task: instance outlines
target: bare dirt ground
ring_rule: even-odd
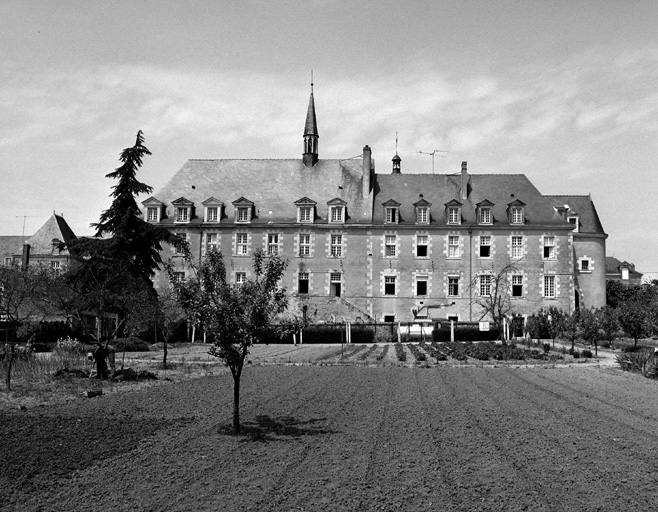
[[[300,362],[279,352],[254,354],[242,378],[242,437],[230,436],[232,377],[214,365],[216,375],[198,376],[181,371],[180,378],[112,391],[92,399],[77,398],[51,405],[5,408],[0,415],[0,511],[150,510],[154,511],[423,510],[655,510],[658,496],[655,479],[658,462],[658,383],[602,365],[438,365],[430,367],[385,365],[307,364],[304,357],[340,362],[336,347],[310,347]]]

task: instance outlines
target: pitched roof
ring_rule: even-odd
[[[77,238],[62,216],[57,215],[53,214],[32,237],[27,240],[31,247],[30,250],[31,254],[48,254],[52,252],[52,243],[55,238],[62,242],[67,242]]]
[[[183,194],[186,198],[198,206],[211,195],[228,205],[242,197],[254,202],[256,212],[251,224],[288,221],[297,215],[295,202],[305,196],[321,205],[336,197],[347,202],[347,222],[370,222],[372,197],[362,198],[362,158],[343,160],[321,159],[311,168],[305,166],[301,159],[262,160],[242,159],[188,160],[163,188],[155,193],[154,197],[168,205]],[[318,206],[319,222],[326,222],[326,206]],[[233,221],[229,212],[227,221]]]
[[[27,237],[10,235],[8,236],[0,236],[0,257],[7,257],[17,255],[21,255],[22,251],[23,243],[26,241]]]
[[[622,266],[628,267],[630,276],[634,278],[641,278],[643,274],[635,270],[634,264],[625,261],[623,262],[616,258],[611,256],[607,256],[605,261],[606,265],[606,274],[620,274]]]
[[[465,223],[476,223],[476,209],[478,204],[488,199],[493,205],[494,225],[499,222],[507,224],[507,209],[509,204],[517,200],[525,204],[525,224],[529,226],[536,225],[565,225],[566,221],[557,215],[551,204],[523,174],[469,174],[469,196],[463,201],[460,196],[461,175],[407,174],[387,174],[375,176],[375,205],[379,206],[382,201],[391,198],[400,203],[400,224],[415,222],[414,204],[421,198],[432,203],[431,215],[433,222],[445,223],[444,205],[454,200],[462,204],[462,216]],[[383,223],[383,208],[375,207],[373,213],[373,223]]]
[[[313,92],[311,92],[308,106],[304,132],[304,136],[310,135],[314,135],[319,137],[317,128],[317,124],[315,111],[314,102]]]
[[[549,195],[545,198],[551,202],[554,207],[562,207],[567,204],[570,210],[578,213],[580,226],[579,233],[605,233],[604,229],[601,223],[595,207],[589,195]]]

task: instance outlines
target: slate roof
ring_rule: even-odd
[[[508,205],[518,199],[525,204],[525,226],[540,225],[564,226],[567,222],[556,213],[550,200],[541,194],[524,174],[469,174],[468,190],[469,194],[467,199],[462,199],[460,194],[461,182],[461,174],[447,175],[423,174],[388,174],[376,175],[373,223],[384,223],[384,209],[380,204],[390,198],[401,203],[399,224],[415,224],[415,210],[413,204],[418,202],[421,198],[431,203],[431,224],[446,225],[445,205],[454,199],[462,204],[462,223],[476,223],[476,205],[486,200],[493,203],[494,226],[498,224],[509,225],[507,213]]]
[[[549,195],[545,198],[551,202],[554,207],[558,207],[568,205],[570,210],[578,214],[579,217],[580,233],[596,233],[605,234],[604,230],[595,207],[589,195]]]
[[[211,196],[225,203],[227,217],[221,222],[233,222],[233,202],[241,197],[255,203],[255,215],[252,220],[252,224],[264,223],[289,222],[297,216],[296,201],[305,196],[317,202],[318,223],[326,222],[327,210],[326,203],[337,197],[347,202],[347,222],[369,222],[372,208],[372,197],[362,198],[362,158],[344,160],[321,159],[312,167],[306,167],[300,159],[238,159],[188,160],[163,188],[154,193],[155,198],[170,206],[172,201],[182,196],[194,203],[197,209],[196,218],[190,224],[202,221],[202,203]],[[173,221],[172,212],[168,212],[169,218],[164,221]]]
[[[30,245],[30,254],[34,255],[43,254],[48,254],[52,253],[52,243],[53,239],[57,239],[61,242],[67,242],[77,238],[62,216],[57,215],[53,214],[32,237],[27,240]]]
[[[641,273],[635,270],[634,264],[625,261],[623,262],[614,257],[608,256],[606,258],[606,275],[612,275],[617,274],[621,275],[621,271],[620,267],[625,266],[629,268],[629,275],[631,279],[641,279],[644,274]]]
[[[2,258],[1,264],[4,260],[4,257],[17,256],[21,256],[24,241],[26,241],[27,237],[10,235],[8,236],[0,236],[0,258]]]

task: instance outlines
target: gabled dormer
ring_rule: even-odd
[[[223,202],[220,201],[213,197],[209,198],[201,203],[204,207],[204,222],[209,223],[216,223],[220,222],[223,214]]]
[[[400,203],[392,199],[390,199],[382,204],[384,211],[384,222],[387,224],[399,224],[399,211]]]
[[[303,197],[295,202],[297,213],[297,223],[313,223],[315,219],[316,213],[316,207],[317,203],[307,197]]]
[[[484,200],[476,204],[476,216],[478,224],[483,225],[492,225],[494,220],[493,217],[493,211],[494,203],[485,198]]]
[[[193,211],[194,203],[183,197],[181,197],[171,202],[174,208],[174,223],[189,223],[193,215]]]
[[[147,222],[151,222],[155,223],[160,221],[162,217],[162,213],[164,204],[160,201],[154,197],[151,197],[142,202],[144,209],[144,218]]]
[[[346,202],[339,198],[335,198],[327,202],[328,208],[328,223],[334,223],[341,224],[345,222],[346,218]]]
[[[254,203],[251,201],[243,197],[241,197],[232,203],[234,207],[234,212],[235,216],[234,218],[236,223],[250,223],[253,217]]]
[[[415,218],[417,224],[429,224],[431,219],[431,214],[430,209],[431,205],[428,201],[422,198],[420,200],[413,204],[415,211]]]
[[[454,199],[449,202],[445,204],[446,224],[451,225],[457,225],[461,224],[462,218],[462,209],[463,203],[462,203],[455,199]]]
[[[569,223],[573,225],[574,227],[573,231],[575,232],[579,232],[580,222],[579,214],[575,211],[569,210],[566,215],[566,219]]]
[[[516,199],[508,204],[507,212],[509,223],[515,225],[523,225],[525,222],[525,208],[526,204],[522,201],[518,199]]]

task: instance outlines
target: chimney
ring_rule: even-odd
[[[362,190],[362,194],[364,198],[369,196],[370,192],[371,180],[371,166],[372,162],[371,153],[371,149],[367,144],[363,149],[363,173]]]
[[[22,269],[27,269],[28,265],[29,265],[30,247],[31,246],[27,243],[23,243],[22,259],[21,264]]]
[[[467,162],[462,160],[461,169],[461,191],[460,195],[462,200],[466,200],[468,197],[468,185],[469,177],[467,171]]]

